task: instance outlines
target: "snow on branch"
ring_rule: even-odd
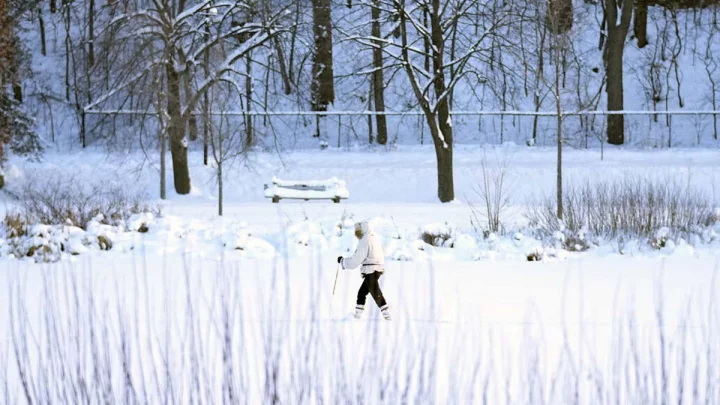
[[[122,90],[130,86],[135,83],[143,77],[150,72],[150,66],[137,74],[133,76],[121,84],[100,97],[97,100],[90,103],[84,108],[84,112],[91,110],[107,100]]]
[[[187,116],[192,112],[202,96],[213,85],[221,79],[226,80],[231,80],[223,77],[228,73],[233,72],[237,73],[232,66],[236,61],[243,57],[254,49],[261,46],[283,31],[270,28],[266,28],[258,32],[228,55],[224,61],[218,67],[212,75],[202,81],[194,95],[188,102],[183,110],[182,115]],[[241,88],[239,84],[234,84],[237,88]]]

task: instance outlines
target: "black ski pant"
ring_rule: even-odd
[[[378,280],[383,273],[381,271],[368,274],[363,274],[363,282],[358,291],[357,302],[358,305],[365,305],[367,295],[370,293],[380,309],[387,304],[380,288]]]

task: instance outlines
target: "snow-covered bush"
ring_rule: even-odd
[[[453,247],[455,236],[455,225],[450,223],[446,222],[444,223],[440,223],[427,225],[422,229],[421,238],[427,244],[437,247]]]
[[[141,194],[133,194],[118,186],[84,185],[75,178],[46,178],[29,181],[20,191],[17,210],[7,213],[0,227],[0,257],[11,255],[16,258],[28,257],[38,262],[54,262],[60,260],[63,256],[83,254],[90,250],[112,250],[117,235],[126,231],[133,232],[147,232],[149,227],[160,213],[159,209],[143,202],[144,198]]]
[[[152,213],[156,216],[160,214],[159,208],[143,202],[147,199],[141,193],[133,193],[118,185],[95,184],[87,185],[75,178],[57,178],[33,179],[27,182],[20,192],[19,212],[26,224],[36,224],[53,225],[64,224],[69,221],[72,225],[85,228],[90,221],[101,217],[101,223],[116,225],[121,224],[134,214],[145,213]]]
[[[543,235],[551,235],[557,231],[576,233],[586,228],[588,235],[614,238],[624,234],[641,237],[652,237],[656,230],[665,227],[673,231],[689,232],[700,227],[705,227],[712,216],[713,211],[710,199],[697,188],[666,178],[656,179],[637,177],[628,177],[615,181],[586,182],[579,185],[571,183],[564,185],[563,206],[564,212],[562,221],[558,221],[556,214],[556,199],[554,195],[547,195],[529,203],[525,214],[531,227],[536,227]]]
[[[661,227],[663,228],[658,229],[650,240],[650,245],[655,249],[659,250],[665,248],[669,243],[673,243],[670,237],[670,229],[666,227]]]
[[[543,260],[544,252],[542,248],[541,247],[537,247],[528,252],[526,256],[528,262],[529,261],[539,261]]]
[[[97,238],[93,238],[82,229],[71,225],[37,225],[26,227],[25,236],[10,238],[2,244],[7,244],[6,254],[11,254],[16,258],[28,257],[39,263],[55,262],[60,260],[63,255],[79,255],[88,252],[92,246],[99,249],[108,250],[113,246],[109,238],[103,237],[102,242]]]
[[[590,242],[588,241],[586,228],[583,227],[579,230],[575,232],[566,230],[563,234],[562,243],[563,248],[568,251],[575,252],[580,252],[588,250],[590,247]]]
[[[21,215],[17,213],[10,213],[5,216],[3,223],[3,229],[2,236],[9,238],[25,236],[26,232],[26,223]]]

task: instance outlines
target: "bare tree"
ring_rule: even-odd
[[[226,178],[225,165],[232,162],[240,156],[247,153],[250,149],[252,145],[240,135],[248,132],[243,130],[242,126],[248,123],[243,120],[241,124],[234,124],[224,110],[225,106],[232,105],[233,92],[237,91],[230,86],[218,86],[221,88],[213,92],[219,95],[211,98],[217,101],[217,110],[211,109],[210,113],[213,119],[210,131],[210,144],[212,152],[212,156],[216,166],[216,176],[218,188],[218,215],[223,217],[224,211],[224,179]]]
[[[571,2],[565,2],[561,7],[558,0],[554,4],[551,0],[547,12],[547,16],[551,33],[550,38],[551,50],[553,57],[554,72],[552,84],[549,88],[555,99],[557,139],[556,180],[556,199],[557,209],[556,214],[558,219],[562,221],[563,215],[563,187],[562,162],[563,140],[563,112],[562,101],[563,85],[561,84],[566,67],[566,55],[569,43],[568,33],[572,25],[573,14]]]
[[[228,83],[239,88],[236,77],[244,77],[246,73],[235,69],[235,63],[244,58],[254,49],[267,43],[284,30],[277,23],[285,9],[275,10],[272,15],[262,14],[254,15],[260,20],[238,24],[231,24],[236,19],[244,20],[248,9],[253,9],[254,3],[249,0],[228,3],[205,0],[189,5],[183,0],[149,0],[147,8],[130,9],[111,20],[105,30],[112,31],[120,38],[124,38],[124,43],[116,44],[123,51],[125,46],[134,47],[144,54],[142,59],[133,61],[128,70],[136,72],[125,78],[120,84],[88,106],[93,107],[113,100],[119,92],[125,91],[131,94],[143,94],[136,86],[140,85],[155,65],[160,65],[164,80],[165,109],[169,117],[168,136],[173,167],[175,191],[179,194],[189,194],[191,186],[187,154],[188,140],[185,135],[189,121],[206,92],[219,83]],[[205,64],[214,50],[224,55],[224,59],[210,62],[211,66],[204,66],[195,88],[190,89],[187,83],[194,83],[197,70],[194,66]],[[241,43],[237,43],[237,37],[245,38]],[[154,52],[147,53],[152,43]],[[214,14],[214,18],[208,19],[208,14]]]
[[[167,138],[170,118],[167,111],[164,107],[166,100],[165,94],[161,80],[162,80],[159,70],[159,65],[153,66],[152,79],[153,90],[157,95],[155,108],[158,113],[157,116],[159,129],[158,131],[159,135],[158,138],[160,145],[160,198],[164,200],[167,198],[166,171],[166,152]]]
[[[438,197],[441,202],[449,202],[455,199],[453,173],[453,130],[449,99],[455,86],[467,75],[471,67],[467,64],[472,60],[481,65],[489,61],[493,46],[501,46],[506,43],[504,39],[495,37],[499,28],[509,22],[512,14],[499,12],[502,7],[497,0],[480,5],[467,0],[453,0],[442,2],[438,0],[423,0],[410,4],[405,0],[392,0],[392,11],[399,15],[398,27],[401,40],[399,54],[392,54],[398,59],[406,73],[415,98],[423,112],[431,134],[436,152],[438,187]],[[448,39],[449,27],[475,24],[476,13],[486,19],[485,30],[462,45],[458,56],[451,60],[445,46]],[[419,41],[430,40],[431,71],[427,71],[420,62],[424,60],[425,54],[414,46],[416,37]],[[429,29],[420,22],[424,7],[429,11]],[[386,47],[390,52],[397,46],[391,41],[386,41]],[[476,77],[482,75],[475,70]]]

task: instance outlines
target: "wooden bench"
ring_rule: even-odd
[[[349,198],[349,193],[344,181],[334,178],[325,180],[295,181],[282,180],[274,177],[271,185],[264,184],[265,197],[272,199],[272,203],[278,203],[283,199],[306,200],[322,200],[327,199],[331,200],[335,203],[340,203],[341,200]]]

